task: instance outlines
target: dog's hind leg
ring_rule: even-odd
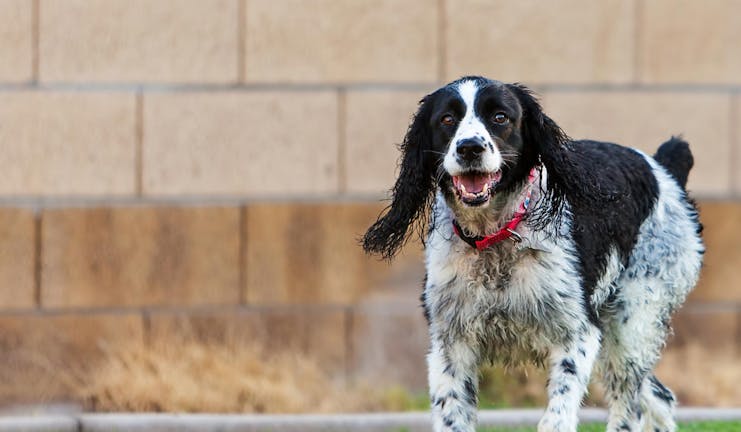
[[[642,407],[646,417],[645,424],[643,432],[673,432],[677,429],[674,419],[674,415],[676,400],[672,392],[666,387],[653,375],[649,375],[643,382],[640,398]]]
[[[651,373],[647,373],[640,384],[636,387],[635,383],[640,373],[636,368],[634,377],[620,376],[614,374],[606,379],[608,401],[610,409],[607,431],[660,432],[676,432],[676,426],[674,416],[676,401],[673,393],[656,379]]]
[[[674,396],[653,378],[652,372],[659,358],[667,330],[668,313],[662,311],[654,304],[630,300],[628,296],[618,301],[615,315],[604,322],[604,334],[603,349],[598,363],[609,407],[607,432],[658,432],[674,432],[673,426],[671,403],[667,403]],[[666,402],[660,401],[657,394],[661,391]],[[650,427],[656,422],[660,423],[657,429]]]
[[[645,423],[644,408],[641,400],[642,382],[647,377],[648,371],[631,360],[627,360],[621,364],[612,363],[605,366],[603,378],[609,410],[607,432],[643,432]]]

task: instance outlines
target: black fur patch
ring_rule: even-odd
[[[455,378],[455,372],[452,366],[449,361],[446,360],[446,365],[443,371],[444,374],[449,375],[453,378]]]
[[[673,394],[654,376],[650,376],[649,380],[651,384],[651,390],[654,396],[670,405],[674,403],[675,400]]]
[[[581,182],[566,182],[567,186],[563,191],[572,211],[573,219],[571,230],[578,254],[586,306],[590,304],[588,300],[592,295],[599,279],[605,270],[611,249],[615,249],[625,266],[636,242],[641,224],[650,214],[658,197],[658,184],[647,161],[638,153],[631,149],[610,143],[583,140],[568,143],[568,159],[572,162],[567,170],[557,169],[555,173],[549,168],[549,182],[552,176],[566,176],[581,179]],[[589,310],[592,323],[597,323],[596,311]]]
[[[671,139],[661,145],[656,152],[653,157],[657,162],[663,166],[685,191],[688,178],[689,172],[694,163],[694,159],[690,150],[687,142],[678,137],[671,137]],[[692,212],[693,220],[696,225],[696,231],[699,235],[702,231],[703,227],[699,220],[696,204],[693,199],[689,198],[685,192],[684,199]]]
[[[577,372],[575,363],[573,359],[567,358],[568,359],[564,359],[561,363],[561,366],[563,370],[566,374],[576,375]]]
[[[429,307],[427,303],[426,293],[427,275],[425,273],[424,279],[422,293],[420,297],[421,305],[423,309],[423,313],[427,323],[429,326],[431,319],[431,315]]]
[[[465,399],[467,403],[471,405],[476,406],[478,402],[477,397],[477,392],[476,387],[473,382],[470,378],[465,378],[464,383]]]
[[[653,158],[667,170],[684,190],[688,179],[689,171],[695,163],[687,142],[677,137],[672,137],[670,140],[662,144],[654,155]]]

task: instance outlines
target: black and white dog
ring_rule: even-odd
[[[391,259],[413,231],[426,232],[426,280],[422,299],[431,339],[428,361],[430,393],[435,431],[473,431],[476,423],[477,395],[477,368],[481,362],[491,360],[512,364],[529,360],[549,365],[548,406],[539,424],[538,431],[577,431],[578,411],[594,369],[605,386],[609,407],[608,431],[674,431],[674,396],[652,373],[669,330],[670,315],[681,304],[698,279],[704,250],[696,208],[684,190],[693,159],[687,143],[675,137],[663,144],[653,158],[633,149],[605,142],[570,140],[551,118],[544,114],[537,100],[525,86],[466,76],[424,97],[401,146],[402,160],[390,207],[368,230],[363,240],[365,250]]]

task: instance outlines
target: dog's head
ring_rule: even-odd
[[[526,87],[516,84],[508,84],[479,77],[464,77],[445,86],[423,98],[401,146],[402,156],[400,173],[393,190],[393,200],[389,209],[367,232],[363,241],[364,250],[391,258],[405,242],[416,222],[421,234],[425,224],[424,214],[430,206],[435,189],[439,187],[450,207],[456,212],[477,212],[496,211],[493,196],[506,193],[524,182],[529,172],[542,156],[546,164],[563,144],[565,137],[557,125],[544,114],[537,100]]]

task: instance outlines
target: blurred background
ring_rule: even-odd
[[[572,137],[611,140],[651,152],[672,134],[684,134],[697,159],[688,186],[700,205],[708,251],[701,282],[675,320],[675,331],[658,372],[685,405],[741,405],[740,370],[741,250],[741,1],[612,0],[512,1],[489,0],[0,0],[0,359],[0,404],[5,411],[28,405],[70,403],[71,409],[246,412],[337,411],[425,408],[427,336],[419,302],[423,272],[420,244],[412,242],[392,265],[363,255],[356,241],[383,208],[396,171],[397,149],[419,98],[446,82],[471,73],[529,85],[540,94],[546,110]],[[506,373],[488,366],[483,372],[484,406],[532,405],[542,402],[543,375],[531,369]]]

